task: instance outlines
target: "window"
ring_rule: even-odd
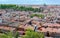
[[[59,20],[60,20],[60,18],[56,19]]]
[[[0,14],[1,17],[3,15],[1,14]]]

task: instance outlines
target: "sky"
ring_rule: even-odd
[[[52,5],[56,4],[54,5],[60,5],[60,0],[0,0],[0,4],[23,4],[34,5],[46,4],[54,4]]]

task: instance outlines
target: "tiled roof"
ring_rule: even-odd
[[[60,27],[60,24],[54,23],[47,23],[43,24],[43,26],[47,26],[52,27],[57,26],[55,27]]]
[[[15,28],[10,27],[0,26],[0,29],[11,31],[9,30],[15,30]]]

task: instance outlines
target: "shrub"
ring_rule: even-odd
[[[42,33],[35,32],[31,30],[30,31],[26,31],[26,34],[21,38],[44,38],[44,34]]]

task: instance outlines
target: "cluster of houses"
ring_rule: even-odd
[[[38,33],[39,32],[47,33],[48,32],[49,32],[51,36],[52,32],[55,36],[55,34],[60,34],[60,6],[40,6],[38,7],[44,9],[43,12],[39,12],[41,13],[37,12],[37,14],[43,14],[44,16],[44,18],[43,19],[36,16],[35,15],[32,19],[30,16],[31,14],[35,14],[33,12],[29,11],[15,11],[12,9],[0,9],[0,32],[9,31],[15,31],[15,30],[19,32],[20,34],[24,34],[26,30],[30,28],[30,29],[34,30],[35,28]],[[37,26],[38,27],[37,30],[35,27]]]

